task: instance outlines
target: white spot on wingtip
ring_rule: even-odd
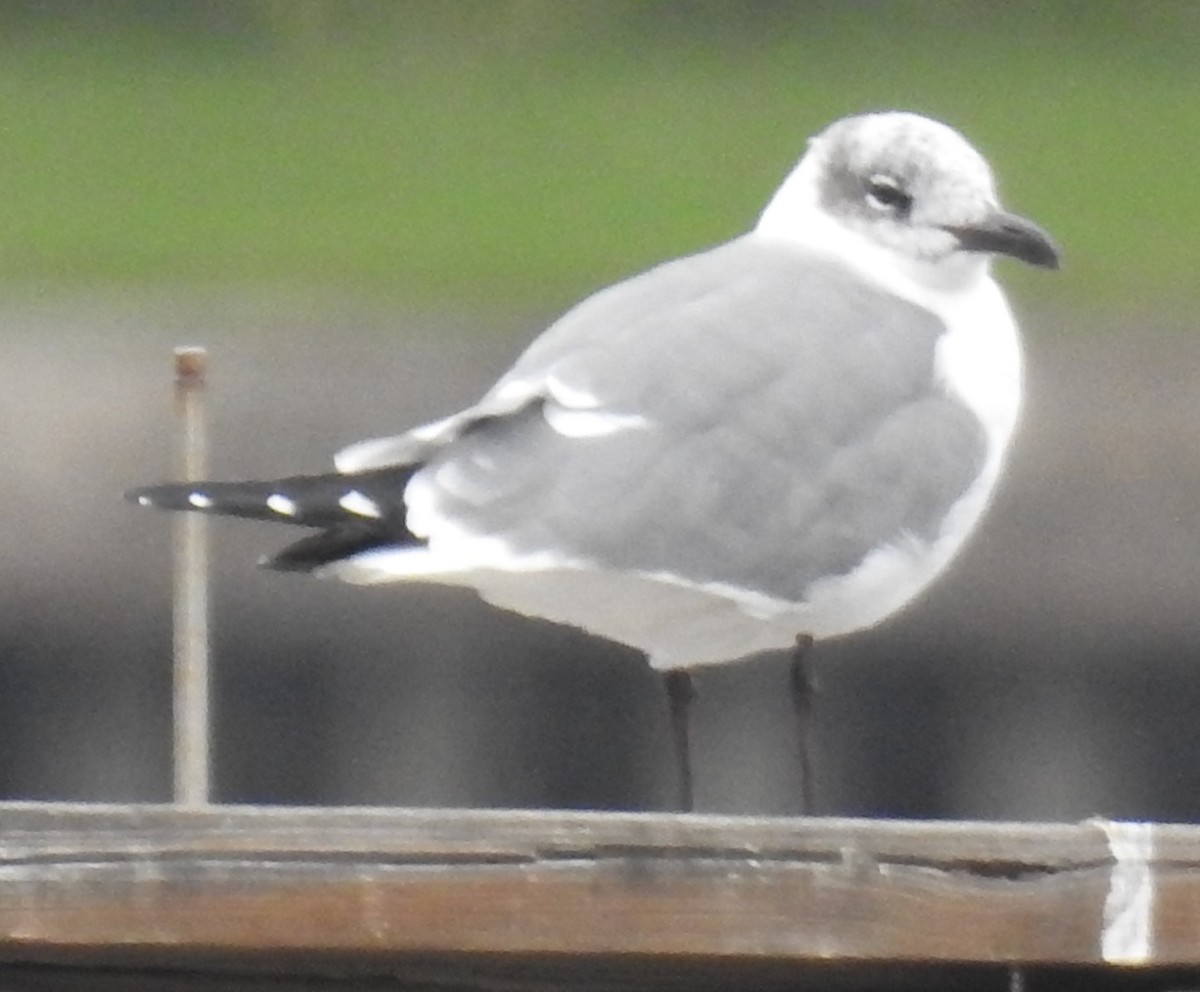
[[[296,502],[290,498],[282,494],[277,493],[269,495],[266,501],[266,506],[275,513],[285,516],[295,516],[298,510]]]
[[[137,497],[137,504],[144,507],[153,506],[153,500],[147,495],[141,495]]]
[[[193,507],[199,509],[209,509],[213,504],[213,500],[206,495],[200,492],[191,492],[187,498],[187,502]]]
[[[1132,965],[1144,964],[1152,959],[1155,893],[1152,866],[1154,854],[1154,826],[1150,823],[1125,823],[1096,818],[1090,821],[1105,833],[1113,860],[1108,891],[1104,906],[1101,939],[1101,956],[1109,964]]]
[[[359,516],[377,519],[383,516],[377,503],[357,490],[351,490],[342,496],[338,501],[339,506],[348,512]]]

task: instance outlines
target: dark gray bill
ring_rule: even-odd
[[[1055,269],[1059,268],[1059,252],[1050,235],[1039,226],[1021,216],[1001,211],[997,211],[979,223],[961,226],[948,226],[944,228],[957,237],[961,247],[969,251],[986,252],[1008,255],[1035,266]]]

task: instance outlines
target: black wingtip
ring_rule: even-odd
[[[387,546],[406,546],[420,543],[406,528],[385,522],[341,524],[293,542],[271,557],[259,561],[260,566],[274,571],[293,572],[311,572],[326,565],[349,558],[364,552]]]
[[[162,484],[162,485],[139,487],[127,491],[122,495],[125,500],[140,506],[169,510],[182,510],[187,509],[198,510],[205,509],[203,505],[192,500],[197,495],[195,487],[181,484]]]
[[[349,475],[336,472],[310,476],[294,476],[270,480],[178,482],[134,488],[124,494],[126,499],[138,505],[176,511],[193,511],[309,527],[329,528],[347,525],[356,531],[361,528],[405,533],[403,523],[406,513],[404,489],[415,468],[408,465]]]

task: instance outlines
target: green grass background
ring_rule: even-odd
[[[72,3],[0,4],[0,281],[12,294],[65,295],[95,290],[267,292],[518,312],[557,310],[592,288],[659,260],[709,245],[746,229],[814,131],[844,113],[895,106],[923,111],[958,126],[990,157],[1009,205],[1048,226],[1064,247],[1067,268],[1053,281],[1006,263],[1005,281],[1029,297],[1138,312],[1185,305],[1196,297],[1200,214],[1200,4],[1168,0],[981,4],[942,0],[921,3],[649,2],[557,0],[197,0],[191,3]]]

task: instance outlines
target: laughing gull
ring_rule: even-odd
[[[356,583],[429,582],[470,587],[495,606],[573,626],[640,649],[665,677],[671,703],[683,807],[692,806],[687,720],[692,668],[793,648],[797,699],[804,698],[803,649],[809,642],[870,627],[907,605],[944,569],[978,522],[997,481],[1021,400],[1021,360],[1015,320],[989,269],[995,253],[1054,269],[1058,251],[1041,227],[1001,209],[988,163],[960,134],[941,123],[910,113],[888,112],[843,118],[816,136],[750,232],[702,253],[669,262],[589,296],[544,332],[475,406],[404,434],[355,444],[336,455],[336,472],[266,481],[174,484],[136,490],[128,495],[143,505],[272,520],[318,529],[265,562],[270,568],[310,572]]]

